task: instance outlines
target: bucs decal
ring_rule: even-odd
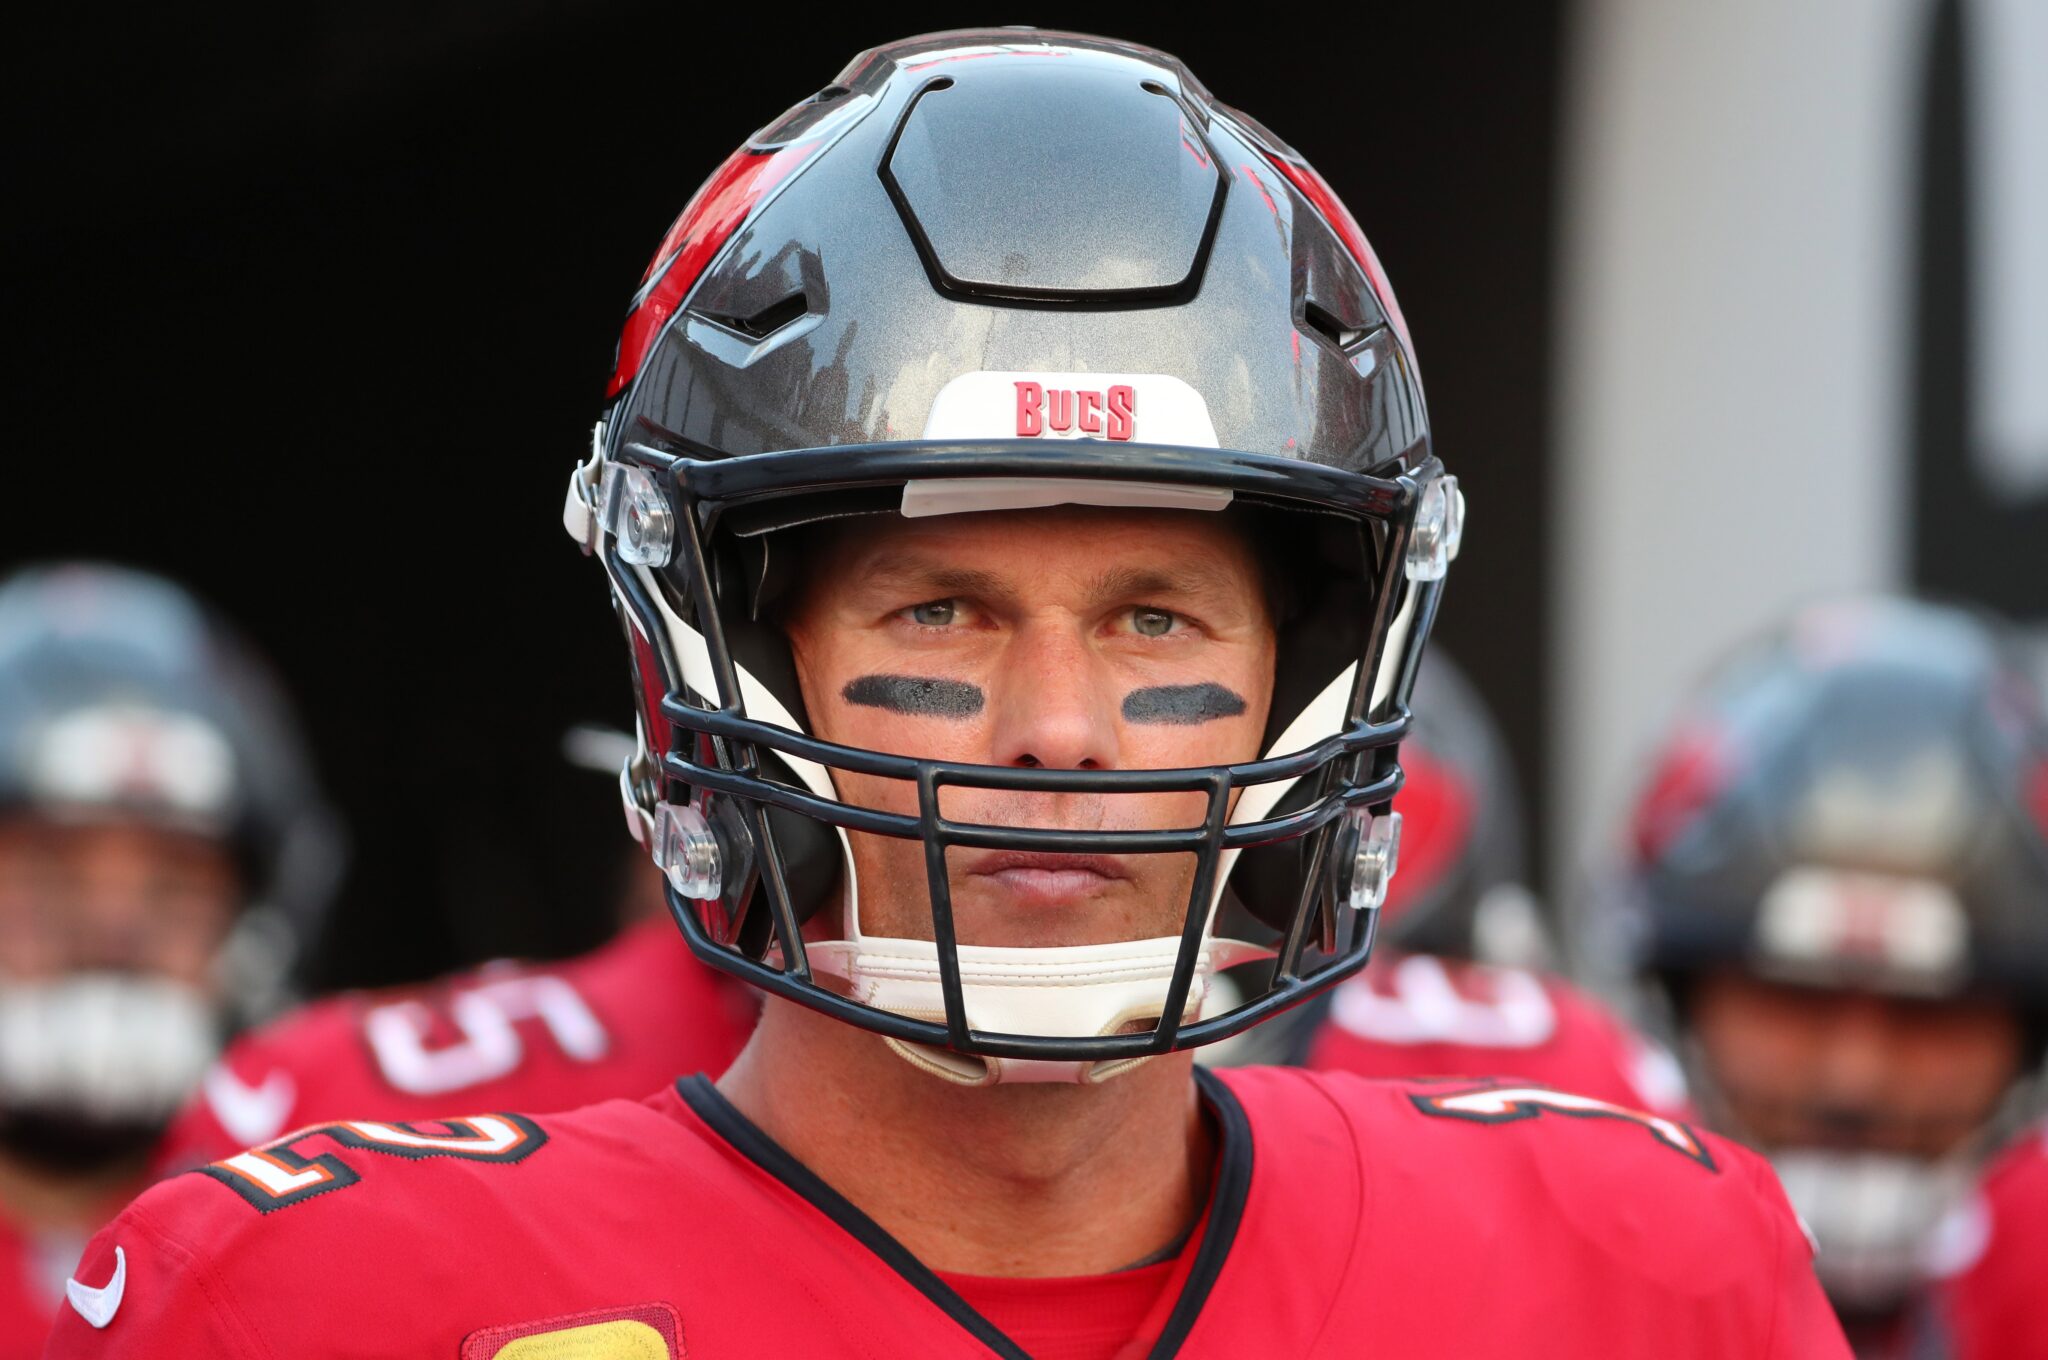
[[[333,1151],[306,1155],[300,1146],[321,1138],[343,1148],[369,1150],[411,1160],[439,1157],[507,1163],[520,1161],[545,1144],[548,1136],[536,1123],[520,1115],[503,1113],[442,1120],[405,1122],[346,1121],[310,1126],[196,1170],[229,1186],[258,1210],[266,1213],[357,1183],[360,1173]]]
[[[1423,1114],[1487,1124],[1503,1124],[1536,1118],[1547,1113],[1582,1118],[1618,1119],[1642,1125],[1657,1141],[1712,1171],[1719,1172],[1707,1146],[1689,1126],[1681,1122],[1626,1108],[1598,1099],[1535,1086],[1502,1086],[1427,1095],[1411,1094],[1410,1099]]]
[[[1113,441],[1129,441],[1133,436],[1136,400],[1133,386],[1119,383],[1104,390],[1051,388],[1032,380],[1015,380],[1016,436],[1064,435],[1104,437]]]
[[[921,437],[927,440],[1084,440],[1216,448],[1220,445],[1203,395],[1181,378],[1164,374],[985,370],[959,374],[947,381],[932,400]]]

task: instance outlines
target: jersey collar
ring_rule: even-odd
[[[675,1087],[684,1104],[715,1134],[740,1154],[826,1216],[996,1355],[1008,1360],[1031,1360],[1028,1355],[886,1231],[739,1112],[704,1075],[681,1078]],[[1191,1331],[1231,1250],[1249,1193],[1253,1164],[1253,1145],[1249,1122],[1237,1099],[1223,1082],[1199,1067],[1194,1072],[1199,1093],[1218,1130],[1219,1154],[1206,1225],[1184,1286],[1146,1360],[1171,1360]]]

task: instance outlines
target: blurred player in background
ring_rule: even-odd
[[[145,1184],[148,1152],[230,1028],[275,1004],[296,941],[312,935],[339,868],[339,848],[281,692],[241,642],[178,588],[153,577],[101,566],[57,565],[24,570],[0,584],[0,1357],[38,1355],[73,1262],[87,1238]]]
[[[1534,898],[1523,881],[1522,811],[1501,736],[1478,694],[1440,648],[1430,651],[1417,680],[1416,722],[1404,750],[1405,785],[1394,803],[1403,816],[1402,869],[1389,892],[1373,957],[1362,974],[1244,1037],[1261,1045],[1253,1057],[1226,1052],[1224,1061],[1284,1061],[1378,1077],[1510,1076],[1665,1116],[1690,1117],[1680,1066],[1661,1046],[1637,1034],[1592,996],[1533,966],[1549,958],[1548,940]]]
[[[1979,1162],[2011,1129],[2041,1059],[2048,982],[2048,734],[2033,687],[1992,626],[1960,611],[1875,599],[1813,607],[1715,672],[1668,736],[1634,816],[1631,863],[1594,946],[1621,947],[1682,1039],[1697,1094],[1711,1122],[1767,1152],[1820,1245],[1819,1272],[1862,1355],[1939,1354],[1919,1285],[1944,1216],[1964,1197]],[[2033,1279],[2048,1279],[2048,1260],[2034,1260]]]
[[[376,992],[355,992],[319,1000],[239,1037],[206,1075],[200,1091],[177,1118],[156,1160],[165,1175],[216,1160],[301,1126],[335,1118],[415,1119],[470,1108],[551,1111],[644,1092],[681,1072],[721,1073],[746,1040],[759,1006],[751,991],[698,963],[678,936],[663,901],[661,876],[636,845],[620,865],[617,938],[585,955],[551,965],[500,960],[434,982]],[[616,773],[632,740],[616,734],[576,728],[565,741],[565,754],[578,766]]]

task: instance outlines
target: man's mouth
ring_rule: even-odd
[[[966,868],[969,877],[987,880],[999,886],[1014,899],[1031,905],[1068,905],[1098,894],[1111,884],[1127,880],[1128,875],[1114,856],[1002,851],[981,856]]]

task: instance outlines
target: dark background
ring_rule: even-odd
[[[847,9],[815,16],[757,6],[469,1],[394,10],[359,4],[276,6],[258,21],[201,25],[174,7],[58,18],[54,29],[17,36],[10,97],[5,311],[13,337],[5,481],[0,483],[0,569],[54,555],[106,557],[180,577],[239,620],[293,682],[329,787],[353,828],[354,862],[312,980],[321,986],[398,981],[499,952],[554,955],[590,946],[610,930],[610,887],[627,845],[611,781],[564,764],[560,735],[574,721],[628,722],[624,659],[597,567],[581,560],[558,526],[562,490],[596,416],[625,303],[662,232],[702,178],[753,129],[824,84],[865,45],[983,19],[972,12]],[[1217,93],[1292,140],[1345,196],[1387,265],[1418,340],[1439,448],[1469,489],[1475,526],[1437,634],[1474,674],[1509,729],[1525,790],[1544,758],[1545,498],[1551,243],[1560,5],[1359,7],[1337,25],[1300,7],[1035,15],[1173,50]]]

